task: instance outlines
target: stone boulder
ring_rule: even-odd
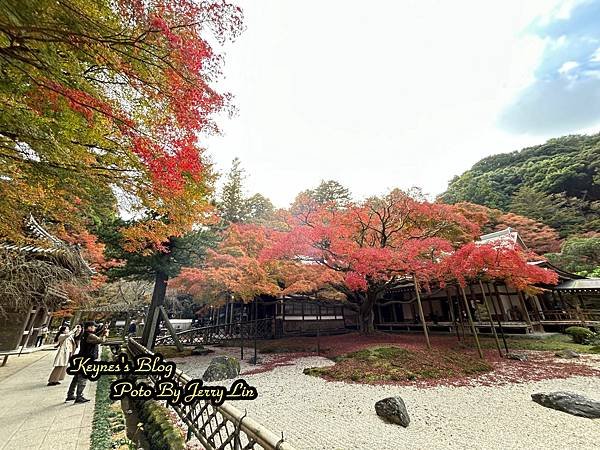
[[[390,397],[376,402],[375,409],[377,415],[390,422],[406,427],[410,424],[410,419],[405,405],[401,397],[397,396],[395,397]]]
[[[262,359],[260,357],[256,357],[256,361],[254,356],[253,356],[248,359],[248,363],[253,364],[260,364],[262,363]]]
[[[191,355],[201,356],[204,355],[215,352],[213,351],[215,350],[208,349],[201,345],[198,346],[197,346],[191,351]]]
[[[522,361],[527,361],[528,359],[527,355],[519,353],[508,353],[506,356],[508,359]]]
[[[572,350],[566,349],[568,350],[562,350],[555,353],[555,356],[562,358],[570,359],[575,358],[579,358],[580,356],[578,353]]]
[[[217,381],[234,378],[238,376],[240,372],[240,363],[236,358],[228,356],[219,356],[212,359],[208,367],[202,376],[202,380],[207,381]]]
[[[600,418],[600,402],[590,399],[575,393],[558,391],[560,392],[542,393],[536,393],[531,395],[533,401],[543,406],[554,409],[574,415],[589,418]]]

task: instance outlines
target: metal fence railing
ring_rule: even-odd
[[[267,318],[252,321],[238,322],[214,325],[181,331],[176,333],[177,337],[182,344],[190,346],[197,345],[206,345],[235,340],[247,340],[256,338],[261,339],[266,339],[274,337],[273,318]],[[156,338],[156,345],[174,345],[173,337],[169,334],[164,334]]]
[[[283,440],[283,434],[279,436],[249,417],[243,412],[226,402],[218,406],[213,405],[209,400],[199,400],[190,404],[180,404],[171,406],[188,428],[187,441],[194,435],[207,450],[248,450],[252,449],[277,450],[295,450],[292,446]],[[151,351],[132,339],[128,339],[126,347],[131,356],[144,355],[142,354],[152,355]],[[174,379],[182,389],[191,380],[188,375],[177,369]],[[149,379],[153,382],[157,381],[158,375],[150,375]]]

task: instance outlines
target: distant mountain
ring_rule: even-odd
[[[600,134],[590,135],[571,135],[549,140],[544,144],[504,154],[490,156],[479,161],[469,170],[451,180],[446,192],[439,197],[446,203],[470,202],[525,216],[544,223],[556,229],[563,238],[576,234],[600,233]]]

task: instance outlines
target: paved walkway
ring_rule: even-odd
[[[67,376],[60,386],[46,386],[47,379],[53,367],[54,351],[41,351],[17,357],[13,356],[9,357],[7,365],[0,368],[0,450],[38,449],[59,450],[88,450],[89,446],[94,406],[96,383],[88,382],[84,395],[93,401],[83,404],[64,403],[66,392],[72,376]]]

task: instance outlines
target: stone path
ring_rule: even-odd
[[[89,449],[92,420],[94,411],[96,383],[88,382],[84,395],[93,400],[84,404],[65,403],[66,392],[72,376],[67,376],[60,386],[46,386],[48,376],[53,367],[54,351],[42,351],[18,357],[11,355],[5,367],[0,368],[0,450],[38,449],[83,450]]]

